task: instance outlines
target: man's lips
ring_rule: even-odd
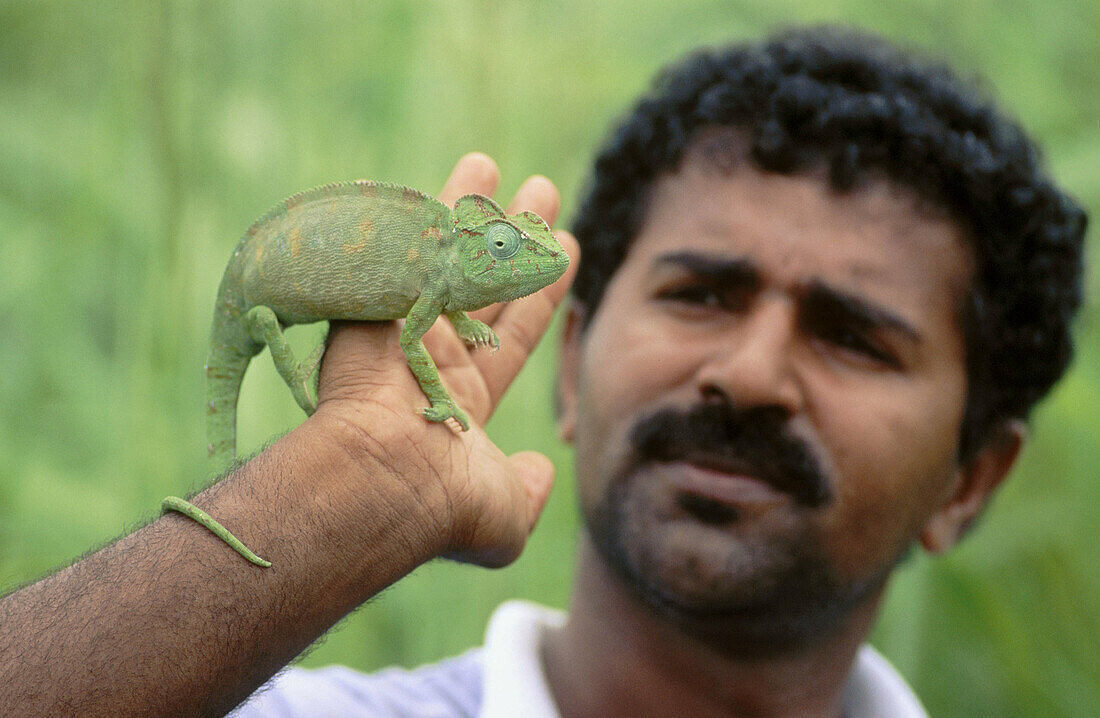
[[[749,472],[726,465],[705,464],[686,460],[667,462],[669,482],[677,491],[710,501],[734,507],[746,508],[755,505],[784,503],[792,500],[790,495]]]

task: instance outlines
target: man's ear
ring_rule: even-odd
[[[920,534],[920,540],[925,549],[932,553],[942,553],[957,543],[966,533],[1015,463],[1026,439],[1027,429],[1023,421],[1013,420],[1008,422],[979,451],[971,460],[957,469],[956,476],[945,501],[929,520]]]
[[[580,345],[587,316],[586,308],[573,299],[568,306],[559,349],[559,372],[557,384],[556,413],[558,432],[561,439],[568,442],[573,440],[575,431]]]

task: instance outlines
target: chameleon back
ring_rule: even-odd
[[[226,272],[222,289],[239,293],[234,299],[242,311],[258,305],[270,306],[283,324],[307,323],[324,319],[379,320],[403,318],[421,292],[424,277],[433,276],[449,243],[452,222],[450,210],[432,197],[405,187],[362,181],[329,185],[293,195],[255,223],[241,240]]]

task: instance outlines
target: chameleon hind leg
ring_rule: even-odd
[[[324,351],[324,344],[314,349],[304,361],[297,361],[286,339],[285,334],[274,311],[266,306],[255,306],[244,317],[253,340],[267,345],[278,372],[290,389],[295,400],[307,415],[312,415],[316,409],[316,400],[311,394],[312,378],[316,371]]]
[[[177,511],[194,520],[213,533],[250,562],[262,567],[270,567],[271,563],[255,554],[222,525],[206,513],[189,502],[177,497],[169,496],[164,499],[161,504],[163,511]]]

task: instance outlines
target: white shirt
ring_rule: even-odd
[[[406,718],[560,718],[541,665],[540,648],[545,633],[565,623],[564,613],[528,602],[512,601],[502,604],[491,617],[483,646],[456,657],[412,670],[393,668],[366,675],[338,665],[313,671],[293,667],[272,679],[233,714],[238,718],[309,718],[361,716]],[[928,718],[919,701],[890,663],[867,644],[860,649],[843,696],[846,718]]]

